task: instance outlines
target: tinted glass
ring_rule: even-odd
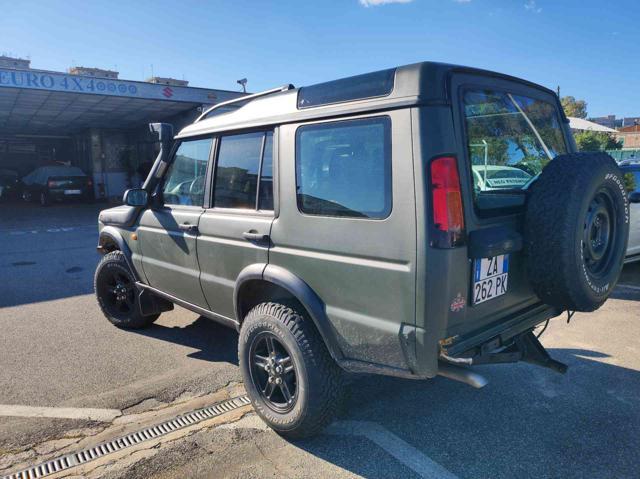
[[[165,177],[163,188],[163,195],[164,203],[170,205],[194,205],[199,206],[203,205],[206,170],[212,142],[211,138],[198,140],[183,141],[180,145]]]
[[[259,192],[259,209],[266,210],[273,210],[274,205],[273,194],[273,132],[268,132],[266,137],[263,156]]]
[[[258,175],[264,132],[221,137],[215,176],[214,207],[239,208],[256,209],[256,200]]]
[[[321,105],[389,95],[393,89],[395,73],[395,69],[389,69],[328,82],[301,88],[298,95],[298,108],[304,108]]]
[[[464,103],[467,131],[468,147],[475,193],[477,204],[479,196],[506,190],[520,190],[526,187],[536,175],[540,173],[546,164],[558,155],[566,152],[566,147],[558,113],[554,105],[540,100],[504,92],[471,90],[464,93]]]
[[[390,120],[386,117],[370,119],[346,121],[301,127],[297,129],[296,148],[297,200],[300,211],[308,214],[317,215],[364,218],[386,218],[391,210],[391,161]]]

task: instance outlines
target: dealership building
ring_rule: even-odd
[[[22,176],[39,166],[61,161],[78,167],[93,177],[96,198],[118,198],[126,188],[138,185],[153,161],[159,148],[157,140],[149,131],[148,124],[152,122],[169,122],[177,129],[192,121],[207,106],[244,95],[240,92],[189,87],[187,81],[168,78],[153,77],[145,82],[118,79],[118,72],[96,68],[72,67],[66,73],[32,69],[29,60],[0,56],[0,169],[12,169]]]

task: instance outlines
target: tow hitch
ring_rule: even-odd
[[[490,341],[482,346],[480,354],[472,358],[472,364],[487,364],[506,363],[522,361],[551,369],[562,374],[566,373],[568,366],[552,358],[531,330],[516,337],[511,345],[496,352],[490,347],[495,344],[498,339]]]
[[[441,352],[438,375],[463,382],[477,388],[481,388],[488,383],[486,379],[476,372],[463,366],[487,364],[512,363],[522,361],[550,369],[562,374],[566,373],[569,366],[552,358],[531,330],[514,338],[508,346],[500,346],[500,338],[496,337],[476,348],[476,354],[466,357],[451,357]]]

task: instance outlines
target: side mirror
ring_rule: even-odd
[[[129,206],[136,207],[143,207],[147,206],[149,200],[149,196],[147,191],[143,189],[137,188],[126,190],[123,196],[123,203]]]
[[[629,202],[632,203],[640,203],[640,191],[637,191],[629,193]]]

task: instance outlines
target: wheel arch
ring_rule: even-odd
[[[253,264],[242,270],[236,282],[234,293],[234,305],[236,317],[240,325],[250,309],[259,303],[275,299],[291,299],[299,303],[314,323],[333,359],[338,362],[344,359],[342,352],[337,340],[336,334],[326,313],[324,302],[306,282],[293,273],[279,266],[263,264]]]
[[[111,226],[106,226],[99,232],[99,241],[97,249],[101,254],[105,254],[117,250],[121,251],[124,255],[128,265],[136,279],[136,282],[140,280],[139,276],[133,264],[131,250],[118,230]]]

